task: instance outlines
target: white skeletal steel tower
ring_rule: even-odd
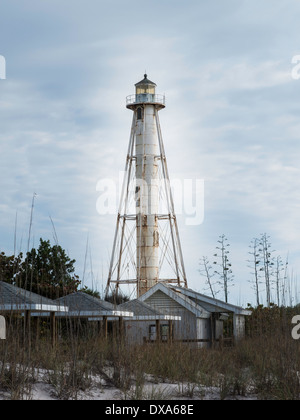
[[[182,253],[169,178],[158,112],[165,107],[165,97],[155,93],[156,84],[150,81],[145,73],[143,80],[136,84],[136,93],[127,97],[127,108],[133,110],[133,118],[124,178],[113,248],[106,290],[106,295],[113,293],[118,293],[121,285],[131,285],[130,294],[134,293],[138,298],[158,282],[169,283],[187,287],[187,283]]]

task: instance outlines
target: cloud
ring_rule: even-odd
[[[14,0],[5,1],[0,20],[1,52],[7,60],[7,79],[0,81],[0,119],[1,123],[0,236],[2,249],[12,252],[15,215],[18,210],[18,243],[26,238],[32,194],[37,193],[34,217],[34,236],[52,237],[51,214],[61,243],[78,262],[78,272],[82,273],[87,234],[93,257],[95,276],[104,274],[112,245],[115,222],[115,216],[103,217],[96,212],[96,204],[100,193],[95,190],[98,180],[106,177],[117,179],[125,164],[132,114],[125,107],[125,97],[134,92],[134,83],[141,79],[145,69],[158,86],[158,93],[166,93],[167,108],[159,113],[171,177],[179,179],[205,179],[205,221],[198,227],[185,226],[184,218],[178,217],[190,287],[201,289],[197,270],[199,257],[213,253],[218,236],[225,232],[232,243],[232,253],[240,284],[246,284],[249,274],[245,263],[251,238],[266,230],[273,238],[277,251],[293,250],[292,264],[297,267],[299,212],[299,115],[298,82],[291,77],[293,55],[299,54],[297,20],[299,6],[290,0],[284,5],[276,0],[264,2],[235,0],[207,2],[154,1],[147,11],[141,11],[140,2],[108,1],[27,1],[26,5]]]

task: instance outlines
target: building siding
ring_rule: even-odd
[[[197,333],[196,316],[189,311],[188,311],[176,301],[172,299],[161,291],[156,292],[144,301],[153,307],[166,314],[180,316],[182,321],[173,321],[173,338],[179,340],[190,340],[195,339]]]

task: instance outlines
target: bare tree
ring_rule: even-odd
[[[260,270],[264,276],[266,288],[266,292],[267,306],[270,307],[271,303],[271,283],[273,274],[274,264],[274,258],[272,255],[274,251],[271,250],[272,247],[270,241],[270,237],[265,233],[261,235],[259,243],[259,252],[261,256],[261,260],[262,264]]]
[[[275,265],[275,283],[276,287],[277,303],[278,306],[283,305],[285,305],[285,293],[286,285],[288,274],[288,256],[285,263],[283,261],[280,255],[276,258]]]
[[[280,306],[280,292],[282,288],[282,271],[284,270],[282,260],[280,256],[277,256],[277,257],[274,264],[275,266],[275,272],[274,270],[275,277],[276,293],[277,301],[277,305]]]
[[[253,283],[253,287],[255,291],[257,307],[258,306],[260,305],[260,295],[259,284],[261,283],[260,278],[260,270],[261,256],[259,252],[259,240],[258,238],[254,238],[251,242],[250,246],[251,250],[249,253],[250,254],[252,258],[247,261],[251,264],[248,266],[252,269],[253,267],[253,272],[251,273],[254,277]]]
[[[220,270],[215,270],[215,273],[219,275],[220,279],[219,283],[223,288],[224,292],[225,302],[228,304],[229,288],[232,284],[234,277],[232,269],[232,265],[229,260],[229,252],[228,247],[230,247],[228,240],[224,234],[219,237],[218,243],[219,245],[215,248],[219,251],[213,256],[218,258],[219,262],[214,260],[214,264],[220,266]]]
[[[216,273],[212,272],[213,269],[209,262],[208,257],[203,256],[200,260],[199,264],[200,266],[199,273],[206,278],[206,283],[208,286],[208,290],[210,290],[210,293],[214,299],[217,293],[214,289],[215,284],[213,280],[213,278],[215,274]]]

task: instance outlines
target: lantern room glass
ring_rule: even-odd
[[[145,84],[143,85],[136,86],[136,93],[137,95],[142,94],[155,94],[155,85]]]

